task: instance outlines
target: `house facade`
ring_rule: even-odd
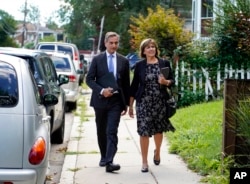
[[[38,24],[26,23],[25,26],[21,23],[19,25],[18,23],[17,29],[14,36],[13,36],[17,44],[22,47],[23,46],[29,43],[34,43],[34,45],[36,45],[40,39],[44,39],[44,37],[49,36],[54,36],[56,42],[57,41],[62,41],[63,39],[63,32],[64,31],[60,30],[55,31],[48,28],[40,25]]]
[[[210,27],[210,26],[212,23],[215,16],[213,12],[214,7],[216,4],[218,0],[192,0],[192,32],[196,33],[195,34],[195,38],[198,39],[202,38],[202,39],[211,37],[210,36],[210,34],[208,30]]]
[[[174,9],[176,14],[181,18],[185,19],[185,29],[187,29],[195,33],[195,39],[205,39],[210,37],[210,34],[208,30],[215,16],[213,12],[213,9],[216,4],[218,0],[165,0],[167,1],[163,2],[167,4],[169,8],[173,8]]]

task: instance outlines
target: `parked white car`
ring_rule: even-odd
[[[76,70],[83,69],[81,68],[80,55],[79,50],[77,46],[76,45],[72,43],[58,42],[39,42],[35,47],[35,49],[39,50],[43,50],[45,52],[62,52],[70,54],[76,69]],[[81,85],[83,81],[84,75],[84,73],[80,74],[79,75],[79,85]]]
[[[45,106],[55,105],[58,101],[56,96],[48,93],[41,97],[39,91],[38,87],[28,63],[23,59],[8,55],[0,54],[0,136],[0,184],[44,184],[48,171],[50,147],[50,116],[47,115]]]
[[[77,108],[77,102],[79,95],[79,74],[82,74],[83,71],[79,69],[76,69],[72,60],[69,54],[56,52],[46,52],[51,58],[55,67],[57,74],[58,75],[63,74],[61,75],[65,75],[69,77],[69,81],[67,84],[63,84],[61,87],[64,89],[66,97],[66,104],[68,108],[69,111],[74,110]]]

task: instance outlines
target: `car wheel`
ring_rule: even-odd
[[[73,102],[68,102],[67,106],[68,104],[68,110],[71,111],[78,109],[77,108],[77,101]]]
[[[79,86],[81,86],[84,80],[84,76],[83,78],[84,75],[81,75],[79,81]]]
[[[77,101],[76,101],[72,103],[72,110],[76,110],[77,108]]]
[[[61,125],[52,135],[51,139],[51,143],[56,144],[62,144],[64,139],[64,135],[65,123],[65,112],[63,112],[63,116]]]

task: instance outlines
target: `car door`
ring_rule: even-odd
[[[58,128],[61,124],[63,118],[64,108],[64,92],[62,88],[58,85],[57,76],[57,74],[52,61],[49,57],[46,56],[42,58],[43,65],[45,72],[45,74],[49,82],[50,88],[52,93],[58,98],[58,102],[55,106],[54,118],[55,122],[54,126]]]
[[[13,66],[0,60],[0,115],[1,119],[0,124],[0,168],[22,168],[23,146],[23,138],[24,134],[23,129],[23,112],[22,89],[22,85],[18,84],[18,77],[16,72]]]

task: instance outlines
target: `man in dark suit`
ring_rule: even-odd
[[[121,115],[125,115],[127,111],[127,107],[129,103],[130,72],[129,67],[129,61],[123,56],[117,52],[119,44],[119,35],[114,32],[107,32],[104,41],[106,49],[107,50],[95,56],[92,61],[86,78],[86,82],[88,86],[92,89],[92,94],[90,102],[90,106],[94,107],[96,121],[97,131],[97,135],[98,143],[101,155],[101,159],[99,163],[100,166],[106,166],[106,172],[112,172],[120,169],[120,164],[114,164],[113,161],[115,155],[117,151],[118,138],[117,134]]]

